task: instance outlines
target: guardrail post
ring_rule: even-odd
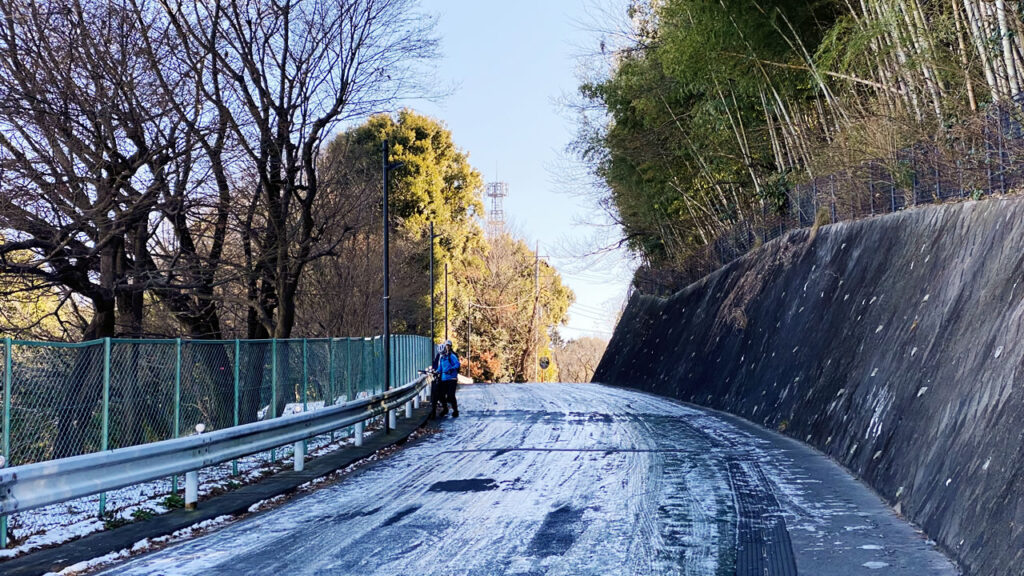
[[[354,445],[358,447],[363,445],[364,427],[364,422],[357,422],[354,427]]]
[[[411,419],[413,414],[413,401],[406,401],[405,408],[405,418]]]
[[[197,506],[198,492],[198,471],[190,471],[185,473],[185,510],[195,510]]]
[[[294,455],[294,469],[296,472],[300,472],[304,470],[305,447],[305,440],[301,440],[294,443],[293,451]]]
[[[175,367],[174,396],[174,438],[180,437],[180,409],[181,387],[182,344],[181,339],[177,338],[175,341],[175,352],[176,356]],[[172,494],[177,494],[178,486],[178,477],[176,473],[172,478]]]
[[[195,510],[197,506],[198,494],[198,470],[186,472],[185,477],[186,482],[185,491],[185,510]],[[205,429],[205,425],[201,423],[195,426],[197,435],[201,435]]]
[[[10,421],[12,378],[12,342],[10,338],[4,338],[3,342],[4,352],[3,410],[2,462],[0,462],[0,468],[8,466],[10,461]],[[7,548],[7,537],[8,519],[5,515],[0,517],[0,548]]]
[[[107,451],[109,439],[109,411],[110,389],[110,371],[111,339],[106,336],[103,341],[104,352],[103,367],[102,426],[101,451]],[[103,517],[105,513],[106,497],[106,492],[100,494],[99,501],[99,516]]]
[[[235,339],[234,344],[234,364],[233,379],[234,389],[233,426],[239,426],[239,397],[240,375],[240,343],[239,339]],[[238,476],[238,465],[237,460],[232,460],[232,476]]]
[[[389,429],[393,430],[397,425],[397,411],[393,409],[388,411],[388,419]]]

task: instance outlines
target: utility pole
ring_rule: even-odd
[[[539,239],[536,243],[535,264],[535,293],[534,316],[532,320],[532,324],[535,328],[531,332],[533,339],[534,361],[533,366],[535,376],[534,381],[539,381],[538,362],[539,364],[539,339],[536,334],[538,321],[537,317],[539,306]]]
[[[520,359],[520,365],[522,368],[522,374],[524,378],[529,378],[530,373],[534,376],[533,381],[537,381],[537,371],[536,366],[538,361],[537,336],[536,332],[537,328],[537,321],[539,302],[539,242],[537,242],[537,251],[535,255],[535,297],[528,339],[526,343]],[[531,356],[534,360],[534,367],[532,372],[527,365],[530,363]]]
[[[472,315],[473,303],[470,299],[469,304],[467,311],[468,315],[468,335],[466,343],[467,353],[466,352],[467,368],[467,374],[469,371],[469,366],[471,363],[471,349],[472,327]]]

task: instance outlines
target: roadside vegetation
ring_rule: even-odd
[[[0,334],[16,338],[73,341],[112,337],[137,338],[250,339],[371,335],[382,333],[381,144],[390,140],[390,162],[402,164],[391,173],[392,287],[393,333],[430,334],[429,225],[434,225],[436,307],[433,330],[440,339],[447,333],[461,353],[472,350],[469,374],[487,380],[521,380],[538,375],[532,368],[574,298],[557,274],[522,241],[506,234],[487,239],[483,231],[482,178],[442,122],[399,107],[411,97],[440,97],[427,68],[438,54],[432,16],[422,14],[415,0],[184,1],[126,0],[13,0],[0,6]],[[449,270],[447,328],[444,295],[446,264]]]
[[[958,187],[955,197],[979,197],[982,192],[1007,192],[1005,179],[994,185],[992,177],[1002,178],[1016,160],[1006,141],[1020,138],[1019,106],[1024,68],[1021,45],[1022,6],[1000,0],[935,2],[884,0],[802,2],[750,0],[632,0],[621,26],[610,27],[578,92],[579,132],[572,151],[583,161],[597,185],[600,203],[622,230],[622,243],[642,259],[642,271],[707,271],[708,247],[740,230],[754,238],[745,245],[752,248],[767,237],[766,231],[810,222],[784,217],[804,209],[816,220],[816,207],[800,207],[794,191],[800,184],[831,186],[827,203],[834,219],[900,209],[906,194],[921,202],[920,181],[933,177],[936,200],[947,197],[942,187]],[[923,156],[930,158],[926,168],[912,160]]]

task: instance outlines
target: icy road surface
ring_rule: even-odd
[[[953,575],[957,571],[934,547],[881,503],[880,499],[824,457],[795,442],[742,421],[629,390],[587,384],[469,385],[459,389],[462,418],[444,420],[436,433],[338,483],[208,535],[116,566],[107,573],[122,575],[303,575],[326,574],[391,575],[576,575],[651,574],[708,575]]]

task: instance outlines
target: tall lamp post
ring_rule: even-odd
[[[382,161],[383,207],[382,211],[383,245],[383,297],[384,319],[383,339],[384,357],[384,391],[389,390],[391,377],[390,340],[390,309],[389,274],[389,172],[399,168],[405,164],[400,162],[388,163],[389,149],[388,140],[384,139],[382,143]],[[386,414],[384,419],[385,433],[390,433],[390,428],[389,418]]]
[[[430,327],[431,347],[437,344],[436,340],[435,317],[435,288],[434,265],[434,240],[442,235],[434,233],[434,225],[431,221],[429,230],[430,236],[430,252],[429,266],[430,284]]]
[[[449,303],[448,296],[448,264],[446,261],[445,266],[444,295],[445,297],[445,341],[449,340],[448,332],[449,324],[448,307]]]

